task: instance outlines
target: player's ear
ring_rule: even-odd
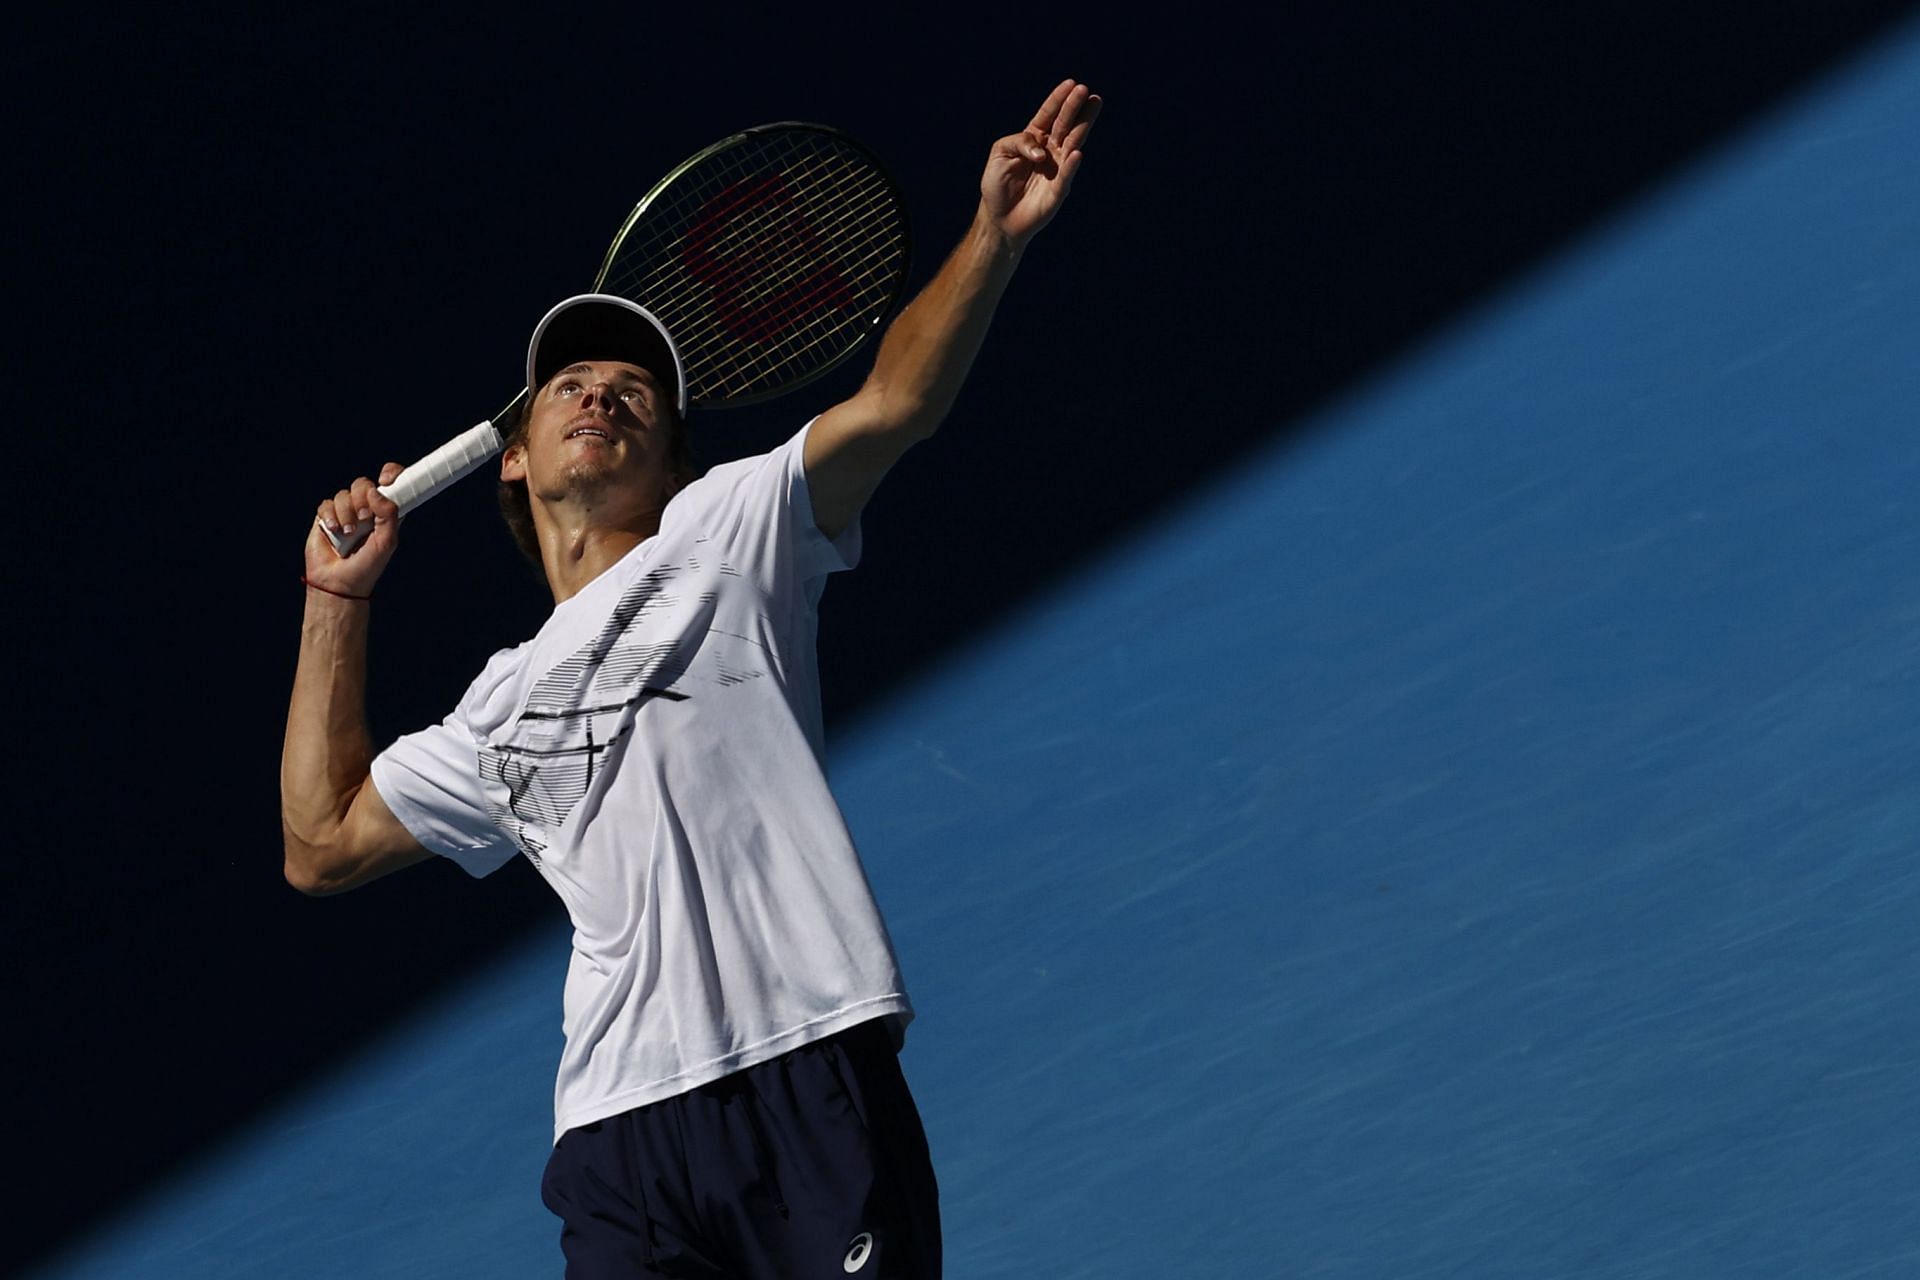
[[[518,482],[526,479],[525,448],[520,442],[506,446],[501,453],[500,478],[503,482]]]

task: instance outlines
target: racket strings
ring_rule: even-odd
[[[794,287],[803,278],[854,276],[855,303],[861,283],[873,288],[886,247],[883,239],[890,211],[877,200],[885,194],[884,184],[873,174],[841,174],[838,181],[821,184],[814,173],[791,173],[802,181],[790,184],[799,196],[792,207],[777,207],[768,218],[732,217],[728,235],[707,247],[712,258],[732,265],[732,271],[712,272],[703,280],[676,254],[660,262],[636,287],[665,311],[686,310],[694,293],[714,288],[738,290],[757,305],[787,303],[769,326],[778,332],[815,304],[807,291]],[[692,350],[710,350],[709,331],[687,330],[683,342]],[[719,308],[709,308],[705,320],[719,320]],[[796,217],[807,220],[800,228],[790,225]],[[849,258],[849,248],[861,256]],[[860,185],[848,187],[849,178]]]
[[[774,387],[790,387],[831,366],[868,335],[887,311],[904,270],[906,231],[891,184],[863,152],[826,132],[805,129],[756,134],[697,163],[673,180],[608,258],[613,291],[634,298],[660,316],[682,350],[690,396],[696,400],[745,399]]]
[[[885,296],[871,317],[837,318],[829,322],[791,323],[782,328],[783,336],[776,342],[764,345],[758,352],[733,352],[731,363],[743,370],[752,370],[764,375],[773,373],[783,366],[810,358],[825,359],[838,353],[823,349],[842,341],[847,330],[862,321],[869,326],[877,321],[886,301]],[[695,360],[695,366],[717,378],[728,361],[728,353],[720,353],[703,360]],[[869,250],[860,270],[871,277],[884,267],[883,250]],[[797,305],[788,309],[793,320],[806,312],[806,307]],[[696,348],[711,328],[697,331]],[[842,269],[849,265],[842,259]]]
[[[793,274],[819,266],[822,247],[830,254],[836,249],[882,247],[874,244],[872,238],[883,230],[892,213],[869,194],[854,192],[850,198],[866,197],[863,205],[856,209],[848,205],[828,206],[832,219],[812,219],[805,229],[775,226],[764,231],[751,226],[736,225],[734,234],[712,246],[716,255],[749,256],[755,266],[772,265],[776,274],[750,282],[758,292],[776,294],[790,283]],[[675,271],[683,290],[696,283],[686,273]],[[663,304],[681,300],[685,293],[662,297]],[[740,253],[745,246],[752,246],[752,254]],[[836,265],[846,265],[844,257],[834,259]],[[660,284],[658,268],[651,284]]]
[[[820,311],[820,296],[831,285],[840,285],[850,296],[847,308],[855,313],[854,322],[874,307],[860,307],[862,300],[877,302],[881,311],[889,297],[887,267],[897,252],[889,242],[873,240],[876,228],[885,229],[879,217],[838,232],[842,245],[852,245],[857,256],[848,257],[844,249],[836,254],[827,284],[820,284],[821,269],[814,257],[795,255],[776,265],[756,286],[758,294],[775,300],[778,309],[769,327],[783,336],[758,356],[760,360],[770,359],[773,350],[788,349],[807,331],[824,327],[830,331],[805,344],[809,348],[850,322],[847,315],[836,313],[818,316],[815,324],[802,323],[802,318]],[[687,346],[697,354],[690,367],[709,368],[727,357],[712,340],[720,321],[714,312],[697,318],[698,326],[689,332]]]
[[[881,191],[885,184],[876,171],[857,161],[851,169],[845,157],[826,156],[812,157],[812,163],[797,163],[748,169],[739,163],[712,166],[712,171],[688,182],[693,175],[683,175],[672,209],[662,211],[650,225],[651,252],[642,252],[644,258],[665,258],[664,266],[670,266],[686,236],[689,216],[704,212],[711,216],[732,214],[740,205],[752,206],[745,193],[752,179],[788,179],[786,186],[814,206],[808,213],[832,212],[833,204],[821,205],[821,200],[846,202],[851,194],[844,185],[848,176],[865,184],[862,194]],[[840,159],[838,185],[827,187],[817,177],[823,163]],[[728,223],[735,242],[756,234],[754,225],[734,220]],[[731,248],[726,241],[715,247]]]

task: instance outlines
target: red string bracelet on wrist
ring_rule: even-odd
[[[370,601],[371,595],[357,595],[336,591],[313,582],[302,574],[301,580],[305,586],[341,598],[362,601]]]

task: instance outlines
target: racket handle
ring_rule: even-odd
[[[390,484],[379,486],[379,492],[397,504],[403,516],[477,468],[500,451],[503,440],[491,421],[486,421],[456,436],[406,468]],[[354,534],[341,535],[323,528],[336,553],[342,556],[350,554],[370,532],[370,524],[357,524]]]

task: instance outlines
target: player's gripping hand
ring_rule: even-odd
[[[351,485],[319,503],[316,518],[309,531],[304,550],[306,581],[317,588],[343,596],[371,597],[374,586],[397,548],[399,513],[397,505],[378,492],[377,485],[389,484],[403,471],[403,465],[391,461],[382,467],[377,481],[364,476],[354,480]],[[330,530],[339,535],[370,529],[364,541],[345,556],[336,553],[324,530]]]

